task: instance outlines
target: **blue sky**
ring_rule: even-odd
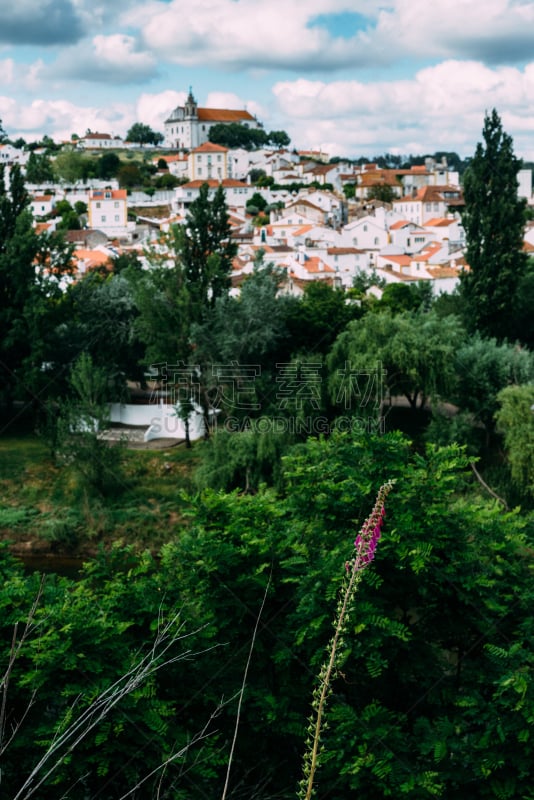
[[[295,148],[320,149],[332,156],[367,157],[384,153],[421,154],[444,150],[471,156],[480,137],[485,112],[496,107],[519,156],[534,161],[534,2],[522,0],[434,0],[265,0],[15,0],[0,7],[0,118],[9,135],[35,139],[45,134],[61,139],[90,130],[124,135],[133,122],[142,121],[161,131],[167,115],[184,100],[190,85],[200,106],[246,108],[258,116],[268,130],[286,129]]]

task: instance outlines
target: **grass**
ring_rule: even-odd
[[[184,521],[188,493],[193,491],[192,474],[198,463],[201,444],[190,450],[180,446],[156,451],[128,450],[124,452],[124,489],[111,497],[101,498],[90,494],[69,465],[57,465],[43,441],[31,433],[21,431],[0,438],[0,537],[11,541],[15,548],[22,542],[44,540],[57,550],[89,550],[99,544],[120,540],[144,548],[156,549],[175,534]]]

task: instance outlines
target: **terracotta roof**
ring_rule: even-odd
[[[406,266],[408,268],[411,264],[412,259],[410,256],[403,254],[388,254],[384,255],[378,254],[382,258],[395,263],[402,267]]]
[[[208,122],[238,122],[244,120],[251,121],[255,121],[255,119],[247,110],[234,110],[205,108],[198,108],[197,111],[199,121]]]
[[[427,267],[428,272],[433,278],[437,279],[441,278],[458,277],[459,273],[458,269],[453,267],[443,266],[439,266],[435,267]]]
[[[335,270],[318,257],[308,257],[302,265],[308,272],[312,273],[316,273],[327,272],[334,273]]]
[[[92,269],[101,266],[111,266],[110,261],[111,257],[109,253],[105,253],[99,250],[83,249],[75,249],[72,257],[75,262],[83,261],[87,269]]]
[[[318,205],[313,203],[308,200],[301,198],[302,199],[297,199],[292,203],[286,206],[286,210],[288,210],[299,206],[303,206],[307,208],[311,208],[311,209],[320,211],[320,212],[324,213],[324,210]]]
[[[431,242],[423,248],[420,252],[416,253],[412,257],[413,261],[427,261],[437,252],[442,249],[443,245],[440,243],[435,242]]]
[[[112,190],[108,189],[102,190],[100,189],[96,190],[91,190],[91,191],[89,200],[107,200],[111,199],[116,200],[127,200],[127,189],[120,189]]]
[[[82,139],[110,140],[112,138],[110,134],[106,133],[100,133],[94,132],[96,133],[87,133]]]
[[[210,142],[206,142],[201,145],[193,149],[192,152],[194,153],[213,152],[224,153],[228,152],[229,148]]]
[[[361,254],[366,251],[356,248],[352,247],[328,247],[327,250],[328,255],[340,255]]]
[[[400,220],[393,223],[389,226],[391,231],[392,230],[396,230],[416,224],[406,220]]]
[[[35,232],[38,234],[44,233],[49,229],[51,228],[51,224],[49,223],[37,223],[34,227]]]
[[[303,235],[313,229],[316,226],[310,225],[305,225],[293,231],[291,235],[296,237],[299,236]]]
[[[424,227],[447,227],[453,224],[458,221],[454,219],[444,218],[434,218],[429,220],[424,223]]]

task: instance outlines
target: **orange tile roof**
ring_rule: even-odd
[[[328,272],[333,273],[336,271],[318,257],[311,257],[306,259],[302,265],[308,272],[313,273]]]
[[[197,147],[192,150],[193,153],[214,152],[224,153],[228,152],[229,148],[210,142],[206,142],[201,145]]]
[[[433,278],[439,278],[458,277],[459,273],[459,270],[453,267],[445,266],[439,266],[435,267],[428,267],[427,269],[429,274],[431,274]]]
[[[366,251],[356,248],[352,247],[328,247],[327,250],[328,255],[340,255],[361,254]]]
[[[111,199],[116,200],[127,200],[127,189],[120,189],[112,190],[108,189],[104,190],[91,190],[90,200],[107,200]]]
[[[77,248],[73,252],[72,258],[74,263],[85,262],[86,269],[92,269],[103,266],[110,267],[110,255],[101,251],[88,249]]]
[[[390,255],[392,254],[382,255],[379,254],[380,257],[384,259],[395,263],[402,267],[411,265],[411,257],[407,255],[403,254],[398,254]]]
[[[305,225],[293,231],[291,235],[296,237],[304,234],[308,232],[314,228],[316,226],[310,225]]]
[[[393,223],[389,226],[391,231],[392,230],[396,230],[415,224],[407,220],[400,220]]]
[[[208,122],[228,122],[255,121],[254,117],[246,110],[234,110],[207,108],[198,108],[197,111],[199,121]]]
[[[434,218],[429,220],[424,223],[424,227],[447,227],[450,225],[454,224],[457,220],[446,218]]]

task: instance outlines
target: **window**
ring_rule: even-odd
[[[119,207],[119,202],[117,201],[114,202],[114,207],[117,208]]]
[[[365,224],[363,227],[363,231],[366,232],[367,232],[368,228],[369,227]]]
[[[120,217],[119,215],[115,215],[115,221],[118,222],[120,221]]]
[[[379,237],[375,237],[374,240],[374,244],[377,245],[379,244]]]
[[[102,215],[101,218],[101,222],[106,222],[106,215]]]
[[[99,202],[96,203],[96,208],[99,209],[101,207],[101,203]]]

